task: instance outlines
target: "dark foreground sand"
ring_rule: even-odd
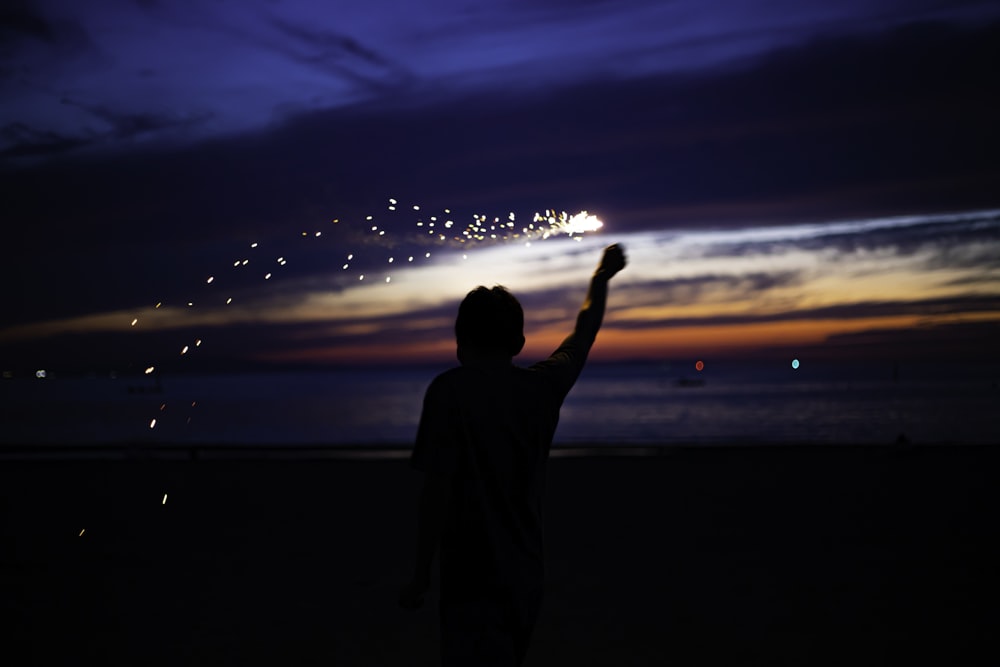
[[[996,473],[1000,448],[753,447],[662,450],[659,456],[553,458],[546,504],[549,588],[527,663],[531,665],[1000,665],[998,598],[1000,591]],[[417,614],[396,609],[395,593],[410,571],[419,476],[402,460],[212,458],[204,454],[199,460],[1,460],[3,663],[9,665],[101,664],[164,665],[434,665],[437,659],[436,596]]]

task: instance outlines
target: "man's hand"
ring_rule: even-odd
[[[423,604],[425,594],[429,586],[429,581],[422,577],[416,577],[410,582],[401,588],[398,599],[399,606],[406,610],[411,611],[419,609]]]
[[[597,270],[597,275],[607,279],[611,278],[625,267],[627,262],[623,248],[617,244],[613,244],[605,248],[601,261]]]

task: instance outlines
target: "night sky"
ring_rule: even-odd
[[[755,2],[516,0],[501,2],[164,2],[127,2],[6,2],[0,13],[0,195],[3,213],[0,309],[0,368],[15,373],[37,369],[100,371],[186,363],[205,368],[259,364],[404,363],[453,359],[452,323],[459,299],[476,284],[505,284],[520,297],[527,311],[527,358],[546,354],[570,328],[603,245],[624,243],[632,263],[612,286],[611,309],[593,356],[602,360],[808,355],[841,358],[996,360],[1000,323],[1000,6],[996,2],[759,0]],[[598,233],[544,238],[526,229],[545,210],[595,213],[605,224]]]

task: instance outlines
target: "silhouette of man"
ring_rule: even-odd
[[[455,325],[459,366],[434,378],[426,393],[411,466],[425,474],[420,500],[416,562],[413,578],[400,592],[399,604],[406,609],[418,609],[428,588],[434,552],[440,543],[440,586],[441,652],[443,665],[519,665],[523,661],[543,593],[542,502],[547,458],[563,401],[579,375],[603,320],[609,280],[627,264],[623,249],[615,244],[605,249],[576,322],[575,329],[549,358],[524,369],[511,363],[523,346],[523,311],[517,299],[503,287],[473,289],[461,303]]]

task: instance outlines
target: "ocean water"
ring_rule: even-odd
[[[902,436],[914,443],[1000,444],[1000,364],[980,365],[803,364],[794,370],[789,363],[711,363],[700,372],[686,364],[589,364],[563,406],[556,445],[598,443],[627,445],[792,443],[799,444],[890,444]],[[0,379],[0,444],[105,444],[145,442],[263,445],[328,444],[339,445],[410,444],[416,431],[424,389],[441,367],[165,376],[158,386],[148,378],[70,377]]]

